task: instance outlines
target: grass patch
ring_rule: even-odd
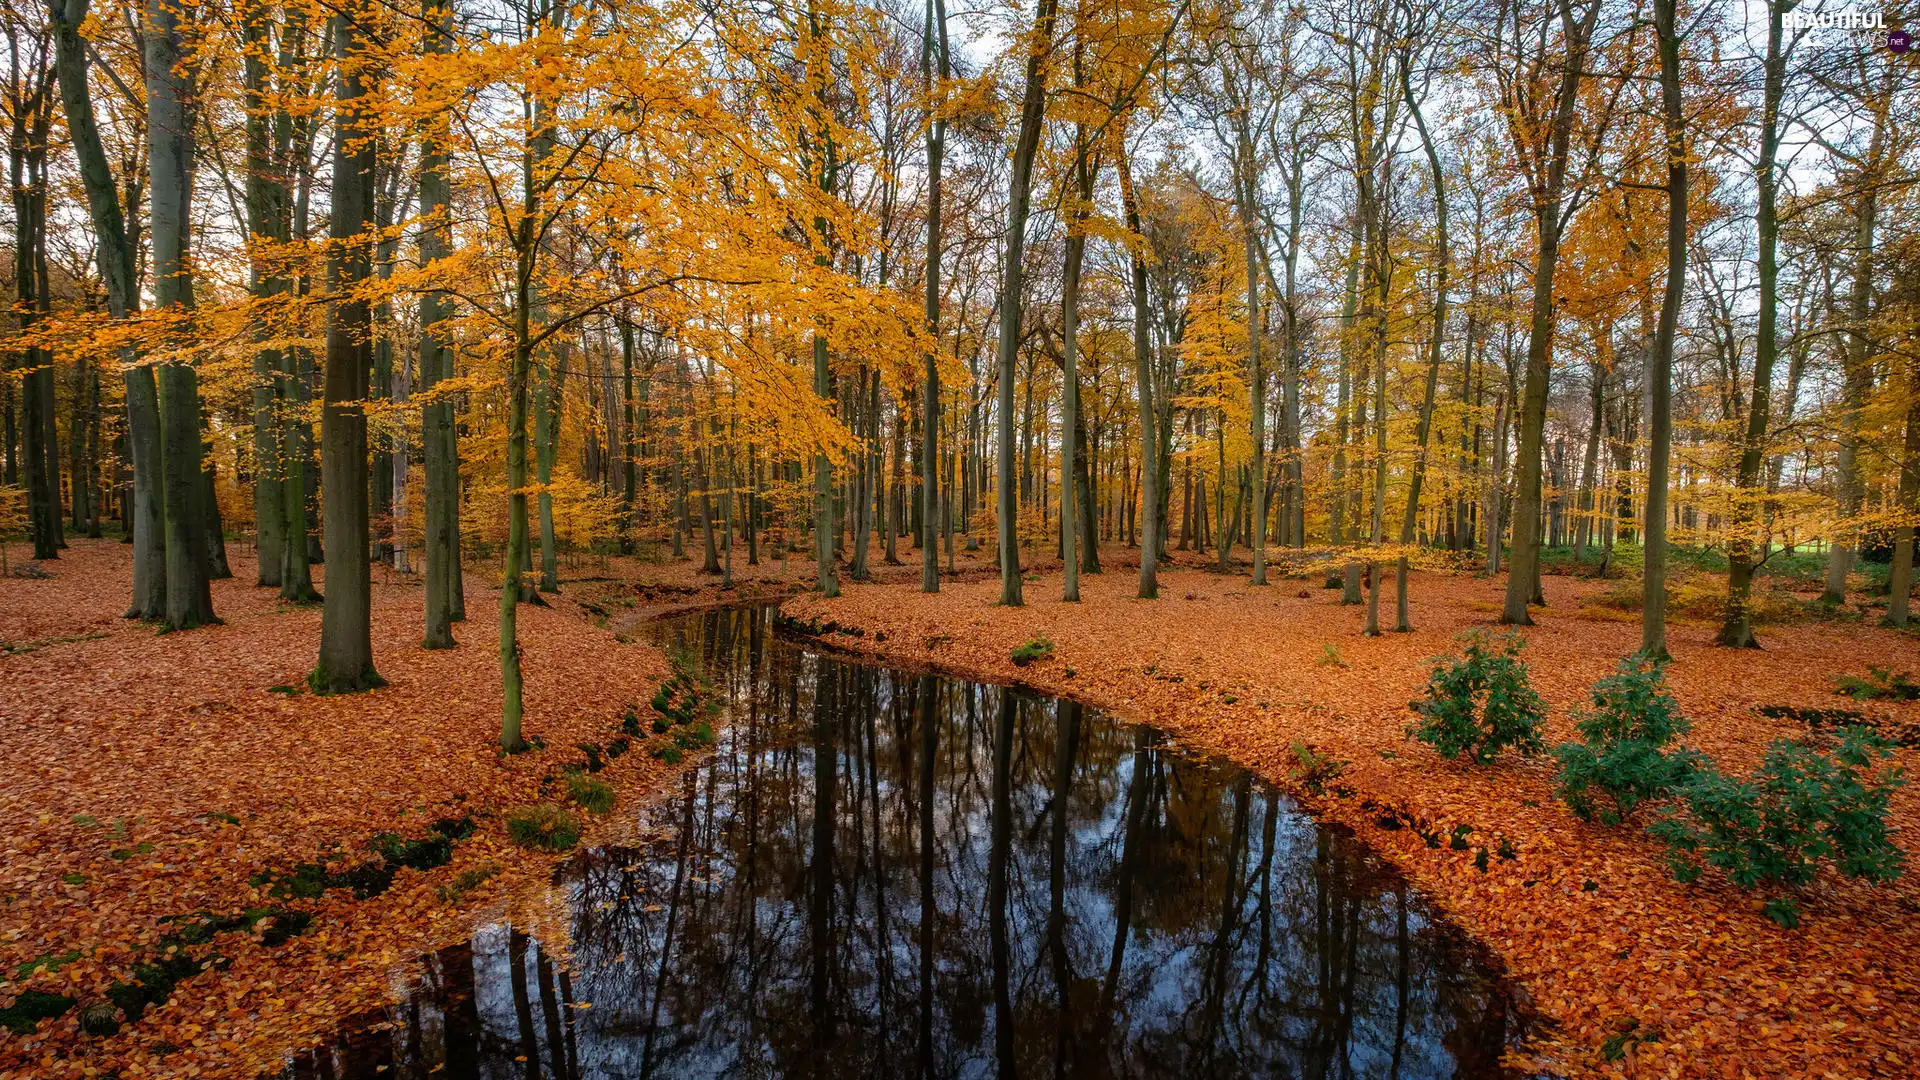
[[[567,795],[569,800],[591,813],[604,814],[611,810],[615,803],[615,793],[610,785],[585,773],[572,773],[567,778]]]
[[[437,891],[439,899],[448,903],[458,903],[474,890],[501,872],[501,866],[491,860],[486,860],[462,871],[448,884],[440,887]]]
[[[1024,667],[1038,661],[1050,658],[1053,654],[1055,646],[1050,640],[1042,636],[1037,636],[1011,651],[1011,660],[1016,667]]]
[[[1889,668],[1871,667],[1866,677],[1847,674],[1834,675],[1835,693],[1861,701],[1872,700],[1910,701],[1920,700],[1920,683],[1914,682],[1911,674],[1906,672],[1895,673]]]
[[[558,804],[548,802],[511,811],[507,819],[509,837],[518,845],[553,852],[561,852],[569,850],[578,844],[582,829],[578,816]]]
[[[1312,794],[1319,795],[1325,791],[1327,784],[1336,779],[1345,771],[1346,763],[1336,760],[1300,741],[1294,741],[1289,748],[1295,761],[1288,768],[1289,776]]]

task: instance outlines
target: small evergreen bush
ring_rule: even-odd
[[[1526,755],[1543,750],[1540,728],[1545,716],[1545,703],[1529,685],[1526,666],[1517,656],[1525,641],[1516,633],[1493,635],[1478,629],[1463,633],[1464,657],[1435,657],[1426,698],[1413,704],[1422,719],[1411,729],[1412,736],[1434,747],[1444,758],[1455,759],[1465,754],[1478,764],[1490,764],[1502,750],[1511,747]]]
[[[1622,659],[1617,673],[1596,683],[1591,690],[1593,706],[1575,721],[1582,741],[1562,743],[1551,751],[1561,764],[1557,794],[1581,818],[1615,826],[1641,804],[1665,796],[1685,782],[1699,764],[1700,755],[1687,749],[1668,751],[1669,744],[1691,727],[1664,686],[1663,664],[1642,654]]]
[[[1837,746],[1830,753],[1801,740],[1780,740],[1771,744],[1752,778],[1729,777],[1709,764],[1699,767],[1681,791],[1682,805],[1654,824],[1649,831],[1668,845],[1670,866],[1678,879],[1692,882],[1709,866],[1721,869],[1738,886],[1749,889],[1805,886],[1829,862],[1844,875],[1882,883],[1900,876],[1905,856],[1890,838],[1885,820],[1892,792],[1905,783],[1898,766],[1886,763],[1893,749],[1870,730],[1855,727],[1841,730]],[[1768,904],[1768,914],[1788,927],[1797,924],[1797,906],[1787,897]]]

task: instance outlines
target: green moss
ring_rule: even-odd
[[[24,981],[39,971],[55,972],[81,958],[83,952],[77,948],[66,953],[55,955],[48,955],[24,963],[15,968],[14,981]]]
[[[37,990],[27,990],[18,995],[13,1005],[0,1012],[0,1026],[17,1035],[30,1035],[34,1033],[40,1020],[56,1018],[71,1009],[75,1003],[74,999],[65,995],[49,993]]]

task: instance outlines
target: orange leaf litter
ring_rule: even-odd
[[[445,868],[402,872],[388,893],[359,902],[340,889],[313,903],[314,929],[276,949],[222,940],[231,968],[199,974],[140,1022],[105,1040],[78,1035],[75,1009],[27,1039],[0,1033],[0,1077],[255,1075],[394,991],[397,968],[502,913],[549,922],[551,860],[506,844],[499,811],[534,800],[555,751],[500,760],[491,752],[499,700],[492,591],[472,582],[459,650],[418,649],[419,585],[375,580],[375,661],[390,687],[344,698],[287,697],[266,688],[300,685],[317,645],[319,609],[286,609],[251,584],[251,560],[236,552],[234,580],[214,583],[224,626],[166,636],[117,618],[129,591],[124,547],[82,540],[41,580],[0,580],[0,643],[31,650],[0,659],[0,716],[17,762],[0,802],[11,828],[0,873],[0,971],[79,947],[83,959],[29,983],[93,1001],[162,930],[160,917],[262,904],[247,879],[264,865],[287,867],[390,829],[413,835],[457,804],[482,825]],[[1337,606],[1338,593],[1276,575],[1269,589],[1195,569],[1164,570],[1160,601],[1134,599],[1137,571],[1120,565],[1082,579],[1083,604],[1059,603],[1057,574],[1034,577],[1023,609],[997,607],[998,580],[972,555],[936,596],[920,595],[912,552],[903,567],[874,566],[884,584],[846,583],[842,599],[793,598],[787,611],[862,631],[832,640],[897,662],[1028,684],[1164,727],[1192,747],[1227,755],[1286,785],[1296,741],[1347,763],[1340,796],[1301,797],[1319,817],[1349,824],[1503,961],[1542,1028],[1528,1056],[1561,1076],[1911,1077],[1920,1036],[1915,879],[1875,888],[1824,877],[1808,894],[1803,929],[1785,932],[1762,916],[1757,898],[1715,881],[1678,885],[1638,829],[1583,825],[1552,800],[1550,765],[1506,759],[1490,769],[1447,763],[1403,734],[1430,658],[1497,611],[1500,582],[1415,573],[1412,634],[1361,637],[1362,609]],[[780,596],[805,582],[805,561],[735,565],[743,587],[725,594],[683,562],[653,566],[617,559],[551,609],[523,608],[530,727],[554,749],[607,738],[627,704],[646,701],[666,667],[658,651],[590,626],[698,603]],[[1751,767],[1769,740],[1801,731],[1753,712],[1761,703],[1832,707],[1831,673],[1914,664],[1911,638],[1862,627],[1766,627],[1764,653],[1714,650],[1709,626],[1675,625],[1670,684],[1695,726],[1689,742],[1735,768]],[[1550,741],[1571,737],[1570,710],[1637,640],[1637,624],[1582,616],[1577,605],[1595,586],[1549,577],[1549,601],[1523,655],[1552,710]],[[1382,827],[1389,810],[1443,830],[1470,823],[1474,847],[1509,841],[1518,857],[1475,869],[1472,850],[1432,849],[1411,830]],[[607,772],[628,794],[655,790],[668,769],[632,753]],[[489,859],[503,872],[457,905],[439,899],[438,887]],[[1599,1047],[1630,1021],[1661,1035],[1609,1063]],[[1056,642],[1053,659],[1016,669],[1009,652],[1034,635]],[[1911,836],[1920,799],[1910,787],[1894,797],[1892,823]],[[1846,703],[1891,721],[1920,721],[1915,705]],[[115,861],[110,851],[145,842],[153,852]],[[1330,643],[1346,666],[1321,663]],[[134,823],[114,840],[108,822]]]
[[[902,586],[847,585],[842,598],[798,597],[784,605],[788,614],[860,632],[829,635],[832,642],[900,662],[1034,686],[1161,727],[1189,746],[1233,758],[1286,787],[1296,741],[1348,764],[1337,795],[1300,797],[1317,816],[1349,825],[1504,962],[1524,1005],[1545,1022],[1523,1061],[1567,1077],[1920,1077],[1920,787],[1896,793],[1889,821],[1916,859],[1902,880],[1876,888],[1826,874],[1805,894],[1802,929],[1786,931],[1763,916],[1760,896],[1735,889],[1712,871],[1693,886],[1673,881],[1658,846],[1634,823],[1613,829],[1581,822],[1554,799],[1552,761],[1504,757],[1493,768],[1448,762],[1404,734],[1433,656],[1452,650],[1456,634],[1496,618],[1505,580],[1415,572],[1410,589],[1412,633],[1363,637],[1364,607],[1339,605],[1339,590],[1273,573],[1270,587],[1195,569],[1162,570],[1159,600],[1137,599],[1138,569],[1109,563],[1106,573],[1081,577],[1082,603],[1062,603],[1058,572],[1030,578],[1023,608],[1000,607],[998,578],[946,583],[935,596]],[[1763,652],[1715,649],[1710,625],[1671,624],[1669,685],[1695,727],[1686,741],[1738,772],[1753,768],[1770,739],[1806,734],[1805,727],[1756,714],[1759,704],[1854,708],[1886,720],[1920,722],[1920,705],[1837,699],[1829,678],[1875,665],[1920,669],[1914,637],[1859,625],[1762,626]],[[1599,585],[1552,576],[1522,656],[1550,709],[1548,744],[1573,738],[1572,710],[1587,703],[1588,687],[1639,646],[1639,625],[1579,606]],[[1394,812],[1439,828],[1472,825],[1471,848],[1511,842],[1518,855],[1475,869],[1475,850],[1433,849],[1411,829],[1382,827]],[[1659,1041],[1631,1042],[1623,1060],[1606,1061],[1601,1046],[1633,1022]],[[1016,668],[1010,650],[1039,635],[1056,643],[1052,659]],[[1902,749],[1897,760],[1913,774],[1916,752]],[[1392,622],[1390,574],[1381,619]]]

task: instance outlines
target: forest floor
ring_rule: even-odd
[[[653,645],[621,642],[563,596],[520,613],[529,731],[546,748],[507,758],[495,754],[500,708],[496,584],[478,567],[467,573],[468,622],[456,626],[456,650],[421,650],[420,579],[374,570],[374,662],[389,685],[369,693],[318,698],[304,689],[317,652],[321,608],[280,605],[273,589],[256,588],[249,550],[232,548],[233,578],[213,584],[220,625],[167,635],[121,617],[130,593],[130,548],[110,540],[78,540],[38,578],[0,578],[0,722],[9,755],[0,811],[0,1013],[56,995],[76,1004],[25,1034],[0,1028],[0,1080],[89,1076],[260,1076],[362,1009],[388,1000],[396,967],[435,947],[464,939],[480,918],[537,919],[555,859],[511,844],[504,819],[510,810],[554,798],[555,771],[584,757],[576,743],[608,744],[631,705],[648,701],[669,665]],[[136,978],[151,985],[181,977],[169,1000],[108,1037],[81,1034],[81,1019]],[[630,804],[674,771],[638,751],[608,764],[604,772]],[[191,976],[168,962],[183,953],[225,965]],[[387,843],[404,867],[372,850],[382,833],[427,843],[406,848]],[[317,867],[362,874],[321,889]]]
[[[247,549],[231,548],[235,578],[214,584],[222,626],[169,635],[121,618],[130,586],[129,548],[111,541],[79,541],[38,578],[0,578],[0,719],[12,759],[0,806],[0,1012],[27,993],[69,995],[77,1005],[28,1036],[0,1030],[0,1080],[89,1076],[256,1076],[391,994],[408,961],[500,917],[565,934],[547,887],[555,860],[507,841],[506,812],[552,797],[555,771],[617,735],[625,708],[648,699],[668,667],[641,624],[671,611],[786,598],[789,613],[840,624],[832,642],[899,662],[1031,685],[1162,726],[1196,749],[1222,753],[1297,791],[1318,815],[1350,825],[1501,959],[1542,1028],[1530,1050],[1559,1076],[1915,1076],[1920,1063],[1920,883],[1869,888],[1824,878],[1805,894],[1803,928],[1787,932],[1763,917],[1758,899],[1711,880],[1680,886],[1641,832],[1581,824],[1553,800],[1548,764],[1505,760],[1491,769],[1445,763],[1403,733],[1431,658],[1498,613],[1500,580],[1416,572],[1412,634],[1361,637],[1362,612],[1321,586],[1327,564],[1275,567],[1275,585],[1258,590],[1178,552],[1156,603],[1136,600],[1133,553],[1109,548],[1107,573],[1083,577],[1083,604],[1060,603],[1057,559],[1030,567],[1026,608],[1003,609],[989,552],[959,552],[938,596],[920,595],[918,555],[903,540],[894,566],[876,543],[868,584],[842,570],[842,599],[796,595],[813,583],[806,553],[772,551],[755,567],[736,549],[733,586],[670,554],[568,560],[559,598],[522,609],[529,729],[547,748],[505,759],[493,752],[499,705],[495,590],[485,568],[471,568],[458,650],[419,649],[420,580],[375,568],[374,648],[385,689],[338,698],[299,692],[317,649],[320,608],[290,608],[255,586]],[[1914,666],[1915,638],[1842,620],[1763,626],[1764,651],[1731,653],[1711,647],[1712,626],[1678,619],[1670,682],[1695,727],[1689,742],[1736,770],[1752,766],[1768,742],[1806,729],[1755,713],[1760,704],[1857,708],[1884,722],[1920,724],[1920,706],[1836,700],[1832,674]],[[1552,576],[1524,657],[1551,707],[1550,742],[1569,737],[1571,710],[1637,641],[1637,623],[1620,609],[1621,582]],[[361,900],[345,885],[311,899],[281,896],[301,865],[366,866],[380,833],[432,841],[434,822],[463,817],[477,826],[442,867],[394,872],[390,888]],[[168,946],[226,965],[185,979],[167,1002],[110,1036],[82,1035],[80,1019],[140,965],[164,966]],[[606,768],[627,809],[650,798],[673,770],[635,752]],[[1296,743],[1344,764],[1326,794],[1302,791]],[[1897,793],[1891,819],[1904,836],[1920,836],[1920,794]],[[1009,652],[1035,635],[1055,642],[1053,658],[1016,669]],[[1464,852],[1444,842],[1456,825],[1472,826]]]
[[[1000,607],[997,577],[945,582],[936,596],[910,586],[847,584],[842,598],[795,597],[783,609],[798,619],[836,625],[831,643],[898,662],[1027,685],[1162,727],[1193,749],[1222,754],[1297,792],[1319,817],[1349,825],[1502,960],[1526,1009],[1542,1021],[1526,1062],[1565,1077],[1908,1077],[1920,1072],[1920,871],[1876,888],[1826,874],[1803,894],[1801,928],[1786,931],[1763,915],[1761,897],[1735,889],[1714,872],[1691,886],[1673,880],[1659,846],[1634,825],[1611,829],[1581,822],[1554,798],[1552,760],[1504,757],[1492,768],[1445,761],[1405,734],[1433,656],[1452,651],[1462,630],[1490,625],[1499,613],[1505,579],[1416,571],[1411,584],[1413,633],[1363,637],[1364,608],[1340,605],[1341,591],[1322,587],[1329,563],[1276,568],[1270,587],[1188,566],[1162,572],[1159,601],[1137,600],[1138,569],[1110,560],[1106,574],[1082,576],[1082,603],[1062,603],[1058,570],[1029,573],[1024,608]],[[1842,615],[1829,621],[1762,625],[1763,650],[1729,651],[1712,646],[1714,625],[1680,616],[1670,627],[1669,686],[1694,726],[1686,741],[1736,773],[1752,769],[1771,740],[1807,735],[1806,725],[1759,715],[1760,705],[1859,709],[1890,730],[1920,723],[1920,703],[1854,702],[1834,695],[1833,674],[1920,668],[1917,638]],[[1548,745],[1573,738],[1572,718],[1596,682],[1639,646],[1638,618],[1619,610],[1620,583],[1550,575],[1522,656],[1550,709]],[[1896,792],[1889,820],[1908,849],[1920,842],[1920,787]],[[1340,763],[1335,782],[1302,784],[1303,749]],[[1052,658],[1016,668],[1009,653],[1036,636],[1054,642]],[[1917,752],[1902,748],[1897,759],[1912,774]],[[1381,619],[1392,623],[1390,580]],[[1448,838],[1469,826],[1463,851]]]

